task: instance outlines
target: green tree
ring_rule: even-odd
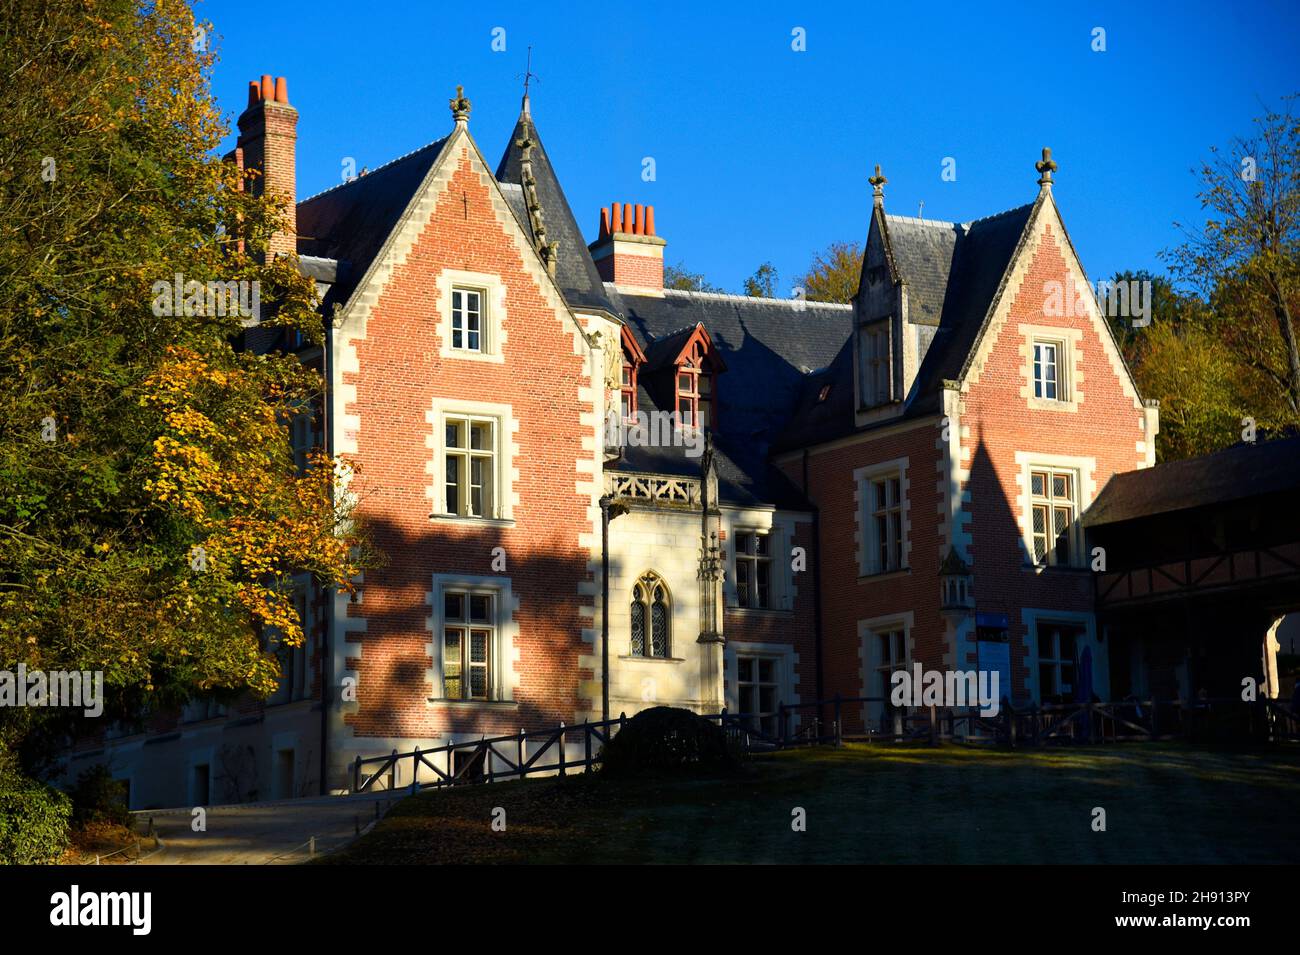
[[[1198,196],[1208,215],[1202,227],[1185,229],[1187,241],[1166,255],[1176,276],[1200,291],[1212,307],[1209,328],[1215,338],[1228,344],[1240,366],[1267,382],[1276,397],[1254,411],[1257,417],[1275,418],[1287,424],[1300,425],[1300,339],[1295,316],[1300,300],[1300,124],[1290,111],[1294,96],[1287,98],[1286,112],[1267,111],[1256,120],[1253,134],[1235,139],[1227,149],[1214,149],[1199,171],[1200,189]]]
[[[776,268],[769,262],[765,262],[758,267],[753,275],[744,281],[744,294],[751,297],[775,298],[777,289],[778,275]]]
[[[803,289],[805,298],[810,301],[842,303],[850,303],[856,295],[861,275],[864,248],[859,243],[838,241],[832,243],[822,252],[816,254],[806,273],[797,280],[797,285]]]
[[[198,23],[183,0],[51,0],[39,4],[0,0],[0,205],[6,216],[0,235],[0,669],[100,670],[111,695],[107,718],[142,703],[165,707],[214,688],[270,692],[280,674],[269,636],[291,646],[303,639],[292,601],[293,574],[309,571],[324,586],[346,587],[364,547],[341,506],[335,463],[318,458],[304,471],[295,467],[285,424],[318,400],[322,382],[292,356],[236,349],[244,315],[218,313],[199,298],[177,314],[156,304],[158,282],[257,282],[265,324],[291,326],[319,341],[314,288],[290,257],[265,263],[266,240],[281,223],[283,206],[240,187],[237,170],[214,154],[226,132],[210,90],[212,24]],[[0,752],[52,737],[53,709],[0,709]],[[21,748],[29,771],[35,763],[28,746]]]
[[[679,261],[676,265],[666,265],[664,269],[664,288],[669,289],[688,291],[713,292],[721,292],[722,289],[709,283],[702,274],[689,271],[684,262]]]

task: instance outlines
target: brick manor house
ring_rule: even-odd
[[[1115,474],[1153,467],[1159,412],[1140,395],[1096,303],[1055,315],[1043,289],[1087,282],[1054,196],[1054,164],[1046,150],[1027,204],[964,224],[889,215],[877,167],[859,289],[851,306],[676,290],[663,287],[665,244],[673,225],[635,201],[580,212],[598,231],[588,243],[544,147],[527,96],[503,157],[489,164],[470,132],[470,103],[458,90],[446,136],[308,199],[295,197],[296,120],[284,80],[252,82],[231,161],[260,172],[253,185],[295,199],[289,230],[272,243],[317,281],[327,331],[323,349],[260,328],[249,331],[247,347],[294,349],[327,380],[325,406],[294,424],[295,448],[316,444],[359,466],[349,491],[386,563],[362,577],[355,599],[302,581],[299,602],[308,640],[287,658],[282,688],[266,702],[196,702],[181,713],[157,713],[79,744],[68,770],[103,761],[129,783],[133,808],[288,797],[347,789],[354,758],[633,712],[657,704],[747,713],[770,730],[779,704],[885,694],[894,668],[998,669],[1004,695],[1017,703],[1069,698],[1089,670],[1092,693],[1104,700],[1168,685],[1187,695],[1198,689],[1187,655],[1145,653],[1140,633],[1121,646],[1097,617],[1084,517]],[[869,703],[845,714],[857,732],[880,725],[881,707]]]

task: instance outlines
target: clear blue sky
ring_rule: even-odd
[[[1040,147],[1050,145],[1059,164],[1056,195],[1085,266],[1094,280],[1122,268],[1160,268],[1157,252],[1179,241],[1173,221],[1200,221],[1193,168],[1213,146],[1250,131],[1253,116],[1300,88],[1300,6],[1294,0],[1211,3],[976,4],[630,3],[476,3],[205,0],[195,8],[219,34],[215,92],[232,119],[246,102],[247,82],[265,73],[287,76],[290,98],[300,112],[297,166],[300,198],[338,183],[344,156],[372,169],[451,130],[447,101],[459,82],[473,102],[470,130],[494,165],[517,118],[527,46],[533,45],[533,116],[587,240],[594,238],[600,206],[617,200],[653,204],[669,256],[732,291],[765,259],[778,267],[783,295],[814,254],[835,239],[866,240],[871,165],[880,162],[888,179],[887,210],[957,221],[985,216],[1033,200]],[[657,181],[642,182],[642,158],[655,158]],[[1093,27],[1106,29],[1106,52],[1091,50]],[[956,181],[940,179],[945,156],[956,160]],[[794,28],[806,30],[806,52],[791,50]],[[495,27],[505,28],[506,52],[491,49]]]

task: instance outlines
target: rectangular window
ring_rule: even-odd
[[[863,351],[863,403],[869,407],[884,404],[892,399],[892,370],[889,323],[885,322],[881,327],[864,332]]]
[[[868,705],[870,723],[869,728],[888,733],[892,732],[892,710],[889,702],[892,690],[892,674],[908,666],[905,630],[901,628],[883,630],[873,633],[870,638],[874,641],[873,657],[874,667],[873,684],[869,689],[868,696],[879,700]]]
[[[772,605],[771,583],[772,569],[769,534],[757,531],[738,531],[735,538],[736,558],[735,575],[738,607],[769,610]]]
[[[778,662],[775,658],[758,656],[737,656],[737,686],[739,710],[751,727],[769,736],[775,736],[777,732],[779,693]]]
[[[452,289],[452,349],[480,352],[484,351],[482,313],[483,296],[481,291],[456,287]]]
[[[1053,697],[1071,698],[1074,691],[1077,659],[1085,628],[1077,625],[1038,622],[1037,629],[1039,664],[1039,683],[1040,699],[1045,701]]]
[[[1057,343],[1034,341],[1033,346],[1033,376],[1035,397],[1050,400],[1066,400],[1060,377],[1059,359],[1060,347]]]
[[[874,573],[884,573],[903,569],[902,496],[900,474],[873,477],[870,481],[872,557]]]
[[[629,422],[636,418],[637,409],[636,380],[637,376],[635,366],[625,360],[622,366],[622,371],[620,397],[621,413],[623,420]]]
[[[1068,566],[1074,562],[1074,519],[1077,512],[1077,480],[1074,472],[1043,469],[1030,471],[1033,560],[1037,565]]]
[[[496,513],[495,475],[496,471],[496,420],[465,416],[447,418],[445,422],[445,475],[445,513],[468,517],[494,517]]]
[[[494,698],[491,662],[495,645],[494,594],[472,591],[446,590],[444,594],[443,696],[448,700],[488,700]]]

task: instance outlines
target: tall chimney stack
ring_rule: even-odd
[[[631,203],[614,203],[609,207],[601,209],[599,234],[597,240],[588,246],[602,280],[639,293],[663,292],[663,264],[665,240],[655,234],[654,207]]]
[[[242,154],[243,168],[259,172],[250,182],[254,195],[284,196],[287,201],[285,212],[285,231],[275,233],[269,241],[268,250],[270,255],[296,252],[296,126],[299,112],[288,102],[287,79],[266,74],[250,83],[248,106],[237,121],[239,132],[236,152]]]

